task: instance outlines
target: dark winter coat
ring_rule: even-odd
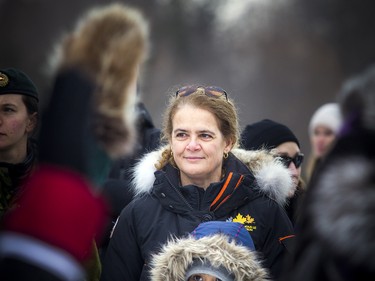
[[[281,205],[285,201],[288,190],[292,184],[288,171],[277,160],[264,152],[252,152],[237,149],[224,162],[225,177],[220,182],[211,184],[206,191],[194,185],[179,186],[179,171],[169,164],[159,171],[155,171],[154,165],[161,155],[162,150],[150,153],[140,162],[135,171],[135,181],[138,198],[129,204],[122,212],[113,233],[104,261],[101,281],[132,280],[149,280],[147,265],[151,254],[159,250],[161,246],[172,236],[182,237],[186,235],[196,228],[200,222],[215,220],[242,222],[251,235],[257,250],[260,254],[264,266],[270,269],[272,276],[277,277],[282,268],[283,256],[287,251],[293,236],[293,229],[291,223]],[[248,168],[252,167],[253,172]]]
[[[108,179],[104,183],[102,193],[108,202],[111,210],[111,217],[105,231],[104,238],[99,249],[101,257],[104,255],[109,242],[109,235],[115,223],[123,208],[132,200],[134,195],[131,186],[131,171],[143,155],[156,149],[160,144],[160,129],[156,128],[153,123],[150,115],[143,103],[139,102],[137,105],[137,141],[133,151],[131,154],[123,157],[114,162],[111,168]]]
[[[4,162],[0,162],[0,219],[8,209],[11,208],[14,202],[20,194],[23,182],[27,179],[35,168],[37,164],[37,145],[34,140],[30,139],[28,143],[26,159],[22,163],[12,164]]]
[[[301,228],[298,232],[295,251],[292,259],[287,259],[283,280],[287,281],[339,280],[345,281],[360,280],[375,280],[375,261],[374,256],[375,246],[373,239],[375,232],[375,218],[374,214],[375,192],[374,188],[375,160],[375,132],[360,130],[347,136],[341,137],[325,161],[316,177],[307,190],[301,221]]]

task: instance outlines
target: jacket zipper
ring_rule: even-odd
[[[194,209],[185,198],[177,188],[172,184],[168,178],[167,176],[166,178],[167,180],[170,185],[177,193],[178,195],[181,199],[187,206],[191,211],[194,211]]]

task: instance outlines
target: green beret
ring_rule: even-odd
[[[6,68],[4,69],[0,69],[0,95],[9,94],[18,94],[30,96],[38,100],[39,102],[37,89],[35,85],[29,77],[23,72],[14,68]]]

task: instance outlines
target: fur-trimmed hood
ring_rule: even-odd
[[[215,234],[197,239],[192,236],[180,239],[176,238],[171,240],[162,248],[161,252],[153,256],[151,263],[151,268],[152,281],[185,281],[185,275],[187,270],[192,264],[195,259],[199,259],[208,261],[215,267],[223,266],[229,272],[235,276],[235,280],[248,281],[256,281],[267,280],[267,271],[262,267],[255,251],[251,251],[246,247],[235,243],[234,241],[228,242],[228,237],[223,234]]]
[[[337,257],[347,263],[344,274],[349,272],[348,263],[355,269],[359,269],[362,274],[370,273],[374,275],[375,263],[374,255],[375,249],[374,237],[375,233],[375,150],[375,66],[373,65],[361,73],[346,81],[341,90],[339,97],[341,110],[345,121],[338,140],[323,164],[316,181],[312,187],[310,197],[306,197],[307,212],[311,216],[312,228],[311,234],[314,240],[323,242],[323,246],[333,257]]]
[[[276,201],[281,205],[286,204],[288,195],[293,188],[293,183],[288,169],[284,167],[282,163],[270,153],[265,150],[252,151],[236,148],[230,152],[242,162],[252,171],[254,175],[260,190]],[[133,180],[132,180],[134,192],[138,196],[151,191],[155,178],[154,173],[156,170],[155,164],[162,158],[163,153],[168,147],[163,147],[147,154],[142,158],[134,168]]]
[[[375,245],[374,239],[375,231],[375,193],[374,182],[375,168],[374,161],[358,155],[347,157],[340,157],[330,163],[330,166],[326,167],[324,171],[319,178],[311,195],[309,202],[311,202],[310,209],[311,215],[314,219],[313,230],[314,228],[314,238],[324,242],[326,246],[337,256],[343,256],[350,263],[370,269],[375,269],[375,261],[374,257]]]

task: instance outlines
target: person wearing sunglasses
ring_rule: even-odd
[[[277,278],[282,269],[284,256],[289,250],[290,244],[295,240],[293,227],[282,206],[272,199],[265,186],[270,190],[280,190],[280,185],[284,185],[284,189],[289,189],[293,182],[288,171],[272,154],[265,152],[254,153],[238,148],[239,125],[236,107],[225,90],[214,86],[185,86],[170,96],[169,104],[165,112],[161,138],[167,143],[156,150],[145,155],[134,168],[134,188],[136,198],[123,209],[114,228],[104,260],[101,281],[140,280],[150,280],[149,271],[151,255],[159,251],[162,245],[172,237],[181,237],[187,235],[201,223],[207,221],[230,221],[242,223],[252,238],[256,249],[260,254],[263,266],[268,269],[273,278]]]
[[[300,150],[300,144],[294,133],[285,125],[269,119],[265,119],[258,122],[246,125],[241,134],[241,143],[243,147],[248,150],[257,150],[262,149],[271,150],[275,155],[289,170],[293,180],[293,185],[287,194],[285,209],[294,225],[298,216],[298,203],[305,189],[305,185],[301,175],[301,166],[304,159],[304,155]],[[277,195],[283,196],[283,192]],[[283,200],[284,198],[275,200]]]
[[[282,280],[289,281],[313,281],[317,280],[334,281],[366,281],[375,280],[375,245],[374,241],[375,233],[375,150],[375,65],[374,64],[344,81],[336,97],[342,119],[342,126],[334,144],[330,149],[313,180],[308,183],[308,188],[305,195],[300,226],[293,253],[285,263]]]

